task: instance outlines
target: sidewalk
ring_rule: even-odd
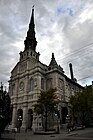
[[[64,138],[75,137],[78,135],[86,134],[91,132],[92,134],[93,132],[93,128],[86,128],[82,130],[78,130],[72,131],[69,133],[68,134],[67,130],[62,129],[60,130],[60,134],[56,134],[42,135],[34,135],[32,131],[28,131],[27,133],[23,132],[19,133],[15,133],[3,134],[2,137],[5,138],[9,138],[15,140],[32,140],[30,139],[37,140],[58,140],[59,139],[60,140]]]
[[[93,128],[84,128],[84,129],[78,129],[78,130],[71,131],[70,133],[67,133],[65,134],[65,138],[73,138],[79,140],[79,139],[85,140],[88,139],[88,140],[93,140],[93,137],[91,138],[90,137],[89,138],[83,135],[86,135],[90,133],[93,134]],[[64,135],[60,134],[60,136],[59,136],[59,140],[62,139],[62,137]],[[92,135],[93,136],[93,135]],[[56,140],[56,139],[55,139]]]

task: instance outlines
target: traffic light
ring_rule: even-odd
[[[56,117],[57,115],[59,119],[60,118],[60,114],[58,110],[55,110],[54,114]]]
[[[57,114],[57,110],[55,110],[54,115],[57,116],[59,116]]]

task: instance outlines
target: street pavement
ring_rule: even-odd
[[[86,128],[82,130],[78,130],[72,131],[69,133],[68,134],[67,130],[63,130],[63,129],[60,130],[60,134],[56,134],[42,135],[36,135],[32,133],[34,132],[30,131],[26,132],[16,133],[2,134],[2,139],[0,140],[93,140],[93,128]]]

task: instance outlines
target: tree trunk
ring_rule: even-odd
[[[45,131],[47,131],[47,107],[46,105],[45,117]]]

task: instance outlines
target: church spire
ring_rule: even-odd
[[[51,61],[49,65],[51,67],[53,67],[57,66],[58,68],[58,65],[55,59],[54,54],[53,52],[52,55]]]
[[[26,40],[24,42],[25,46],[25,50],[28,50],[26,49],[30,48],[35,51],[36,49],[37,42],[35,36],[35,30],[34,17],[34,5],[32,8],[32,13],[30,22],[29,27],[27,34]]]

